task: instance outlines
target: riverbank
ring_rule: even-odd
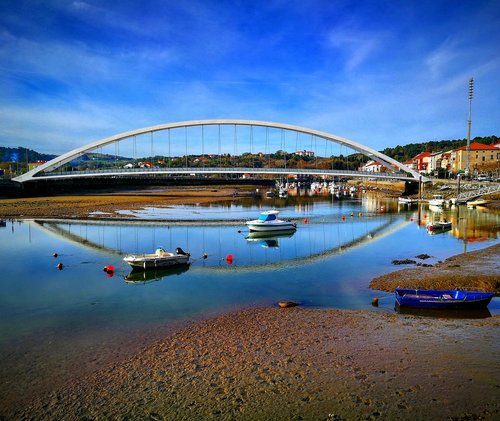
[[[327,310],[296,308],[289,309],[259,308],[227,314],[184,328],[132,356],[122,363],[117,363],[36,400],[30,405],[2,415],[9,419],[126,419],[183,420],[199,419],[250,420],[336,420],[369,419],[412,420],[419,419],[499,419],[500,404],[497,398],[500,369],[498,362],[500,317],[478,320],[456,320],[421,318],[380,312]]]
[[[453,256],[431,267],[423,267],[407,268],[386,274],[373,279],[370,283],[370,288],[383,291],[393,292],[396,287],[423,289],[441,289],[474,288],[486,291],[500,293],[500,244],[496,244],[485,249]]]
[[[113,193],[71,196],[72,195],[42,197],[7,199],[0,199],[0,218],[85,218],[92,217],[92,215],[110,219],[122,217],[118,211],[142,209],[146,207],[163,207],[181,204],[202,204],[235,200],[239,198],[250,197],[256,189],[231,187],[211,188],[186,188],[163,189],[156,191],[119,192]]]

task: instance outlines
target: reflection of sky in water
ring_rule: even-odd
[[[256,207],[242,208],[193,207],[201,212],[200,217],[207,221],[188,224],[131,223],[113,222],[106,223],[48,222],[42,224],[31,222],[9,222],[5,228],[0,228],[0,242],[4,264],[0,285],[0,336],[4,339],[31,334],[41,329],[90,329],[94,326],[125,329],[190,318],[230,308],[259,304],[268,305],[282,299],[297,300],[307,305],[371,310],[371,298],[376,295],[381,297],[381,311],[393,311],[394,300],[391,294],[379,293],[369,290],[368,285],[372,277],[400,268],[390,264],[393,259],[411,258],[426,252],[434,257],[425,263],[433,263],[464,251],[471,251],[495,243],[499,228],[499,213],[448,212],[448,217],[462,227],[456,238],[453,232],[430,236],[423,227],[416,224],[417,210],[378,214],[381,204],[374,204],[371,213],[358,202],[348,201],[339,203],[316,203],[305,212],[292,208],[284,208],[279,217],[298,219],[298,230],[292,235],[263,239],[247,239],[248,232],[244,224],[235,221],[255,218],[260,210]],[[124,279],[131,270],[122,260],[123,254],[150,252],[160,245],[169,250],[179,246],[193,254],[193,262],[187,271],[155,275],[145,283],[127,283]],[[475,233],[486,241],[464,243],[462,232],[468,238]],[[110,279],[103,271],[103,266],[115,265],[116,273]],[[496,298],[489,307],[493,314],[500,314],[500,304]],[[228,223],[216,223],[215,215],[232,221]],[[229,254],[234,256],[230,266],[224,258]],[[55,267],[59,261],[65,265],[61,272]],[[53,251],[60,254],[56,260],[52,255]],[[395,205],[387,203],[385,211]],[[182,207],[176,207],[175,212],[181,212]],[[203,253],[209,254],[207,259],[202,258]]]
[[[240,220],[255,219],[260,212],[271,209],[278,205],[281,212],[280,218],[296,218],[330,216],[337,214],[364,211],[375,211],[379,206],[356,200],[328,201],[309,201],[305,199],[288,204],[286,203],[279,203],[271,201],[258,204],[246,205],[241,205],[237,203],[233,203],[229,205],[206,204],[194,205],[174,205],[166,207],[145,207],[144,209],[119,211],[118,213],[125,216],[133,216],[142,219],[195,220],[217,220],[221,219]]]

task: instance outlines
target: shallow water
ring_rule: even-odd
[[[477,209],[456,208],[446,211],[401,207],[395,201],[364,198],[362,200],[324,201],[274,201],[265,206],[248,202],[244,204],[151,208],[132,212],[138,220],[114,222],[92,220],[78,221],[10,221],[0,231],[0,246],[4,263],[0,286],[0,351],[12,359],[8,365],[4,360],[0,367],[0,377],[13,382],[12,376],[22,373],[28,377],[33,373],[66,370],[77,355],[88,355],[100,347],[109,347],[138,332],[146,334],[174,323],[206,317],[225,311],[256,305],[271,305],[280,300],[295,300],[307,306],[394,312],[394,295],[368,290],[368,284],[373,277],[407,266],[394,267],[391,260],[410,258],[422,263],[431,264],[455,254],[479,249],[498,242],[500,227],[500,213]],[[189,267],[175,270],[131,274],[130,268],[121,260],[126,253],[152,252],[158,245],[170,251],[179,246],[191,253],[193,262]],[[293,218],[299,226],[296,233],[266,238],[252,238],[242,221],[255,218],[261,210],[280,205],[282,219]],[[425,228],[426,222],[444,218],[452,221],[454,228],[446,233],[429,235]],[[489,306],[489,314],[500,314],[500,303],[497,297]],[[373,296],[380,296],[380,306],[377,310],[370,305]],[[102,270],[107,264],[116,267],[112,277]],[[414,258],[423,252],[433,256],[425,261]],[[58,263],[64,264],[62,271],[55,268]]]

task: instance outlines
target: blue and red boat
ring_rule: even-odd
[[[486,292],[458,290],[427,290],[411,289],[395,288],[396,303],[402,308],[440,309],[457,309],[462,310],[486,308],[495,294]]]

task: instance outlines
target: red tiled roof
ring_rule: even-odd
[[[470,150],[496,150],[497,148],[493,145],[486,145],[478,142],[474,142],[470,144]],[[465,151],[466,150],[466,146],[461,147],[454,150],[456,151],[463,150]]]
[[[433,153],[429,152],[423,152],[421,153],[416,156],[412,158],[412,161],[424,158],[429,156]]]

